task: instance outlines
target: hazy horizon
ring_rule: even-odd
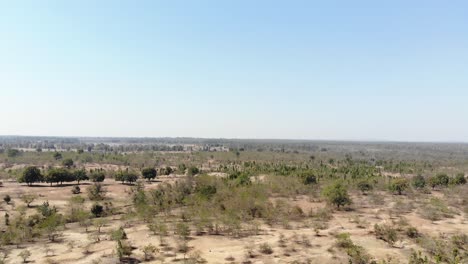
[[[168,2],[146,1],[87,1],[72,2],[55,2],[15,1],[0,3],[0,100],[0,135],[87,137],[172,137],[357,141],[436,142],[468,142],[468,16],[468,4],[461,1],[448,3],[429,1],[378,3],[372,1],[313,3],[306,1],[234,1],[172,1]]]

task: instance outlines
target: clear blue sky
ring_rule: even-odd
[[[0,135],[117,136],[181,136],[204,137],[326,139],[430,141],[468,141],[468,5],[466,1],[271,1],[230,0],[196,1],[19,1],[0,1]]]

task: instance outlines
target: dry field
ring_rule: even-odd
[[[25,249],[30,251],[29,263],[118,263],[116,256],[116,242],[110,239],[111,231],[122,226],[133,249],[130,261],[144,261],[144,255],[141,250],[145,245],[152,244],[158,248],[155,258],[145,263],[194,263],[198,262],[215,263],[348,263],[349,258],[346,250],[337,245],[337,234],[348,233],[354,245],[359,246],[373,259],[387,263],[408,263],[412,250],[426,252],[424,248],[412,238],[404,234],[409,227],[415,227],[422,236],[445,239],[455,235],[468,234],[467,214],[452,205],[466,201],[452,201],[446,206],[451,213],[439,220],[428,220],[421,208],[432,198],[447,201],[451,199],[463,199],[463,197],[446,197],[447,192],[433,191],[428,194],[412,192],[401,196],[379,191],[372,192],[367,195],[352,193],[353,205],[347,210],[331,210],[319,197],[312,195],[299,195],[292,198],[276,197],[269,198],[272,203],[283,200],[291,207],[299,207],[305,216],[281,225],[269,225],[259,220],[254,234],[242,236],[196,234],[192,228],[188,240],[188,254],[180,253],[176,248],[178,243],[172,230],[164,239],[162,244],[158,235],[153,235],[145,222],[136,218],[128,217],[124,212],[132,207],[130,185],[125,185],[107,178],[103,184],[107,190],[107,199],[120,213],[105,217],[100,232],[100,241],[96,243],[97,228],[92,225],[86,228],[75,223],[67,223],[55,243],[42,238],[16,246],[4,246],[9,252],[5,263],[22,263],[19,253]],[[24,194],[34,194],[38,196],[26,210],[26,215],[36,213],[36,207],[46,202],[57,208],[58,212],[65,213],[69,210],[68,202],[71,196],[72,185],[59,187],[51,187],[44,183],[29,188],[14,182],[5,182],[0,189],[0,196],[10,195],[13,201],[9,204],[2,203],[0,228],[5,228],[3,219],[6,211],[13,216],[19,207],[25,205],[19,198]],[[389,243],[376,237],[374,224],[383,224],[393,227],[399,235],[395,242]],[[153,189],[164,182],[173,183],[185,176],[159,176],[157,182],[145,184],[145,190]],[[91,183],[82,183],[81,186],[83,195]],[[168,222],[175,221],[177,212],[172,212],[174,217],[168,217]],[[459,188],[458,192],[467,193],[466,185]],[[90,208],[93,202],[87,200],[84,206]],[[267,176],[256,177],[260,181]],[[269,248],[262,247],[266,242]]]

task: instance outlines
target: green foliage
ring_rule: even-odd
[[[29,185],[31,185],[36,182],[40,182],[44,180],[43,179],[41,172],[37,167],[33,166],[28,166],[30,167],[26,167],[23,172],[18,179],[18,182],[21,183],[26,183]]]
[[[90,180],[89,179],[89,178],[87,174],[85,169],[79,169],[81,170],[76,170],[73,172],[73,176],[74,178],[78,183],[79,185],[80,181]]]
[[[197,168],[198,167],[192,166],[188,168],[187,171],[187,175],[192,176],[197,174],[201,171]]]
[[[414,188],[418,189],[422,189],[426,186],[426,182],[425,178],[421,175],[420,174],[412,178],[411,183]]]
[[[332,204],[338,207],[338,208],[342,206],[348,205],[352,203],[351,198],[350,198],[348,193],[347,188],[343,182],[341,181],[337,181],[335,182],[330,184],[326,186],[325,187],[322,191],[322,195],[324,196],[328,203]]]
[[[390,226],[385,224],[380,225],[376,224],[374,226],[374,232],[377,238],[387,242],[388,243],[393,246],[394,244],[398,239],[398,235],[397,230]]]
[[[146,180],[150,181],[156,178],[157,174],[157,173],[156,169],[152,168],[143,168],[141,172],[144,179],[148,179]]]
[[[90,173],[89,178],[92,182],[103,182],[105,179],[105,174],[103,170],[95,170]]]
[[[456,177],[451,178],[450,183],[454,185],[462,185],[466,184],[467,180],[466,181],[465,174],[463,173],[458,173],[458,174],[454,176]]]
[[[67,168],[70,169],[72,166],[73,168],[74,163],[72,159],[70,158],[66,158],[68,159],[64,159],[62,162],[62,165]]]
[[[21,152],[19,150],[15,149],[8,149],[7,152],[7,156],[11,158],[17,157],[20,156]]]
[[[44,177],[44,180],[52,185],[52,183],[57,183],[55,184],[66,182],[70,182],[75,181],[74,175],[68,170],[64,168],[51,168]]]
[[[119,227],[118,229],[112,231],[111,234],[111,239],[116,241],[121,240],[125,240],[127,239],[127,235],[123,227]]]
[[[159,251],[158,250],[157,247],[151,244],[147,244],[149,245],[144,246],[142,250],[142,251],[144,254],[144,259],[145,261],[149,261],[153,259],[154,258],[154,254]]]
[[[48,217],[56,213],[57,211],[56,207],[50,207],[50,206],[47,200],[46,202],[42,202],[44,203],[36,208],[39,213],[44,217]]]
[[[440,173],[436,175],[431,177],[430,177],[428,181],[430,186],[434,189],[436,187],[444,187],[448,186],[450,179],[447,174],[443,173]]]
[[[115,174],[114,178],[116,181],[120,181],[123,183],[127,182],[129,183],[133,183],[137,181],[138,177],[139,176],[135,173],[134,173],[127,170],[124,171],[120,170]]]
[[[398,195],[402,195],[403,191],[404,191],[409,187],[408,180],[405,178],[397,178],[391,180],[388,186],[389,190],[394,193],[396,192]]]
[[[336,236],[336,240],[337,238],[336,245],[338,247],[344,249],[350,258],[350,263],[363,264],[370,263],[371,259],[371,257],[365,252],[364,248],[354,244],[350,237],[350,233],[341,233],[337,235]]]
[[[366,194],[373,189],[373,185],[371,183],[368,179],[362,179],[364,180],[360,180],[357,184],[358,189],[360,190],[362,194]]]
[[[128,242],[120,240],[117,240],[116,254],[121,261],[124,257],[129,256],[132,254],[132,248],[128,243]]]
[[[105,196],[105,190],[101,183],[95,183],[94,184],[90,186],[87,188],[88,196],[90,200],[103,200]]]
[[[94,204],[93,204],[90,210],[93,216],[96,217],[101,217],[103,215],[104,211],[104,207],[101,205],[97,203],[96,203]]]

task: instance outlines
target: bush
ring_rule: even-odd
[[[123,227],[119,227],[119,228],[111,232],[111,239],[116,241],[120,240],[124,240],[127,239],[127,235]]]
[[[426,182],[425,178],[421,175],[416,175],[418,176],[413,177],[411,182],[413,187],[417,189],[422,189],[426,186]]]
[[[362,180],[358,182],[357,186],[359,190],[360,190],[362,194],[366,194],[367,193],[373,189],[373,185],[368,181],[370,180]]]
[[[74,163],[72,159],[68,158],[66,160],[65,158],[62,162],[62,165],[65,167],[71,169],[69,168],[73,167]]]
[[[271,247],[268,243],[264,243],[260,245],[260,252],[264,254],[271,254],[273,253],[273,249]]]
[[[398,195],[402,195],[403,191],[407,189],[408,187],[408,180],[405,178],[395,178],[397,179],[392,179],[388,186],[390,191],[392,192],[396,192]]]
[[[89,186],[87,190],[89,199],[92,200],[103,200],[105,196],[105,190],[101,184],[99,183],[94,183],[93,185]]]
[[[436,187],[444,187],[448,186],[450,179],[445,173],[440,173],[436,175],[429,178],[429,184],[433,189]]]
[[[323,189],[322,194],[325,197],[329,203],[334,205],[338,207],[348,205],[352,203],[351,199],[348,194],[346,186],[340,181],[338,181],[327,186]]]
[[[450,183],[454,185],[461,185],[466,184],[467,179],[466,181],[465,174],[463,173],[458,173],[455,177],[451,178]]]
[[[418,230],[414,227],[408,227],[405,232],[406,235],[410,238],[418,238],[420,235]]]
[[[193,166],[192,166],[187,169],[187,173],[190,177],[191,176],[198,174],[200,171],[197,167]]]
[[[11,198],[8,194],[4,196],[3,200],[8,204],[11,202]]]
[[[397,230],[388,225],[383,224],[381,225],[375,224],[374,227],[374,231],[377,238],[387,242],[388,243],[392,246],[394,245],[394,244],[398,239],[398,235]]]
[[[74,187],[73,185],[72,191],[71,189],[72,194],[79,194],[81,190],[79,186],[75,185]]]
[[[103,215],[104,211],[104,209],[102,205],[96,203],[95,205],[94,203],[90,210],[94,217],[101,217]]]
[[[364,248],[354,244],[350,237],[351,236],[347,233],[341,233],[335,236],[337,240],[336,245],[337,247],[342,248],[346,250],[346,252],[350,258],[349,262],[352,263],[362,264],[369,263],[371,259],[369,255],[365,252]]]

